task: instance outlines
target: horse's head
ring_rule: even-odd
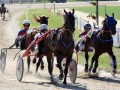
[[[73,33],[75,30],[75,19],[74,14],[74,10],[73,8],[72,12],[66,12],[68,11],[64,10],[65,13],[64,18],[65,24],[64,24],[66,29],[68,29]]]
[[[4,7],[4,3],[3,4],[2,2],[1,7]]]
[[[38,23],[43,24],[49,25],[48,24],[48,18],[50,17],[43,16],[39,16],[39,18],[37,18],[34,14],[34,18]]]
[[[48,19],[49,17],[44,16],[40,16],[40,24],[44,24],[48,25]]]
[[[106,15],[106,17],[104,21],[103,22],[103,28],[104,30],[108,30],[111,31],[112,35],[115,35],[116,33],[116,26],[117,22],[114,17],[114,14],[111,15],[113,16],[110,16]]]

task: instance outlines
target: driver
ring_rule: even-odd
[[[92,28],[90,24],[85,24],[84,27],[84,32],[82,32],[79,36],[79,40],[76,45],[75,47],[78,52],[80,49],[80,51],[84,51],[84,45],[85,37],[87,34]],[[90,49],[89,47],[89,51],[92,51],[91,47]]]
[[[19,31],[16,39],[16,47],[19,47],[19,42],[20,40],[20,45],[21,49],[25,49],[26,48],[25,45],[25,39],[24,39],[29,29],[30,25],[30,21],[28,20],[23,20],[23,29]]]

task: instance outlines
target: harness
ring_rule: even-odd
[[[73,39],[70,41],[68,45],[66,45],[63,38],[63,33],[60,38],[60,39],[62,43],[66,49],[70,47],[74,41]]]

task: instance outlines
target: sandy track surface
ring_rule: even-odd
[[[40,71],[36,74],[34,73],[35,71],[35,65],[31,64],[31,73],[26,73],[27,66],[26,61],[26,57],[24,60],[25,69],[24,74],[22,81],[22,82],[17,81],[16,74],[16,65],[17,57],[14,62],[13,59],[15,55],[18,50],[9,50],[8,53],[7,57],[6,68],[5,73],[1,73],[0,71],[0,90],[70,90],[68,89],[77,90],[114,90],[119,90],[120,84],[120,75],[116,75],[115,77],[112,77],[110,73],[108,73],[103,70],[102,69],[99,73],[99,77],[97,78],[90,78],[86,76],[83,76],[83,69],[84,67],[80,65],[78,65],[78,76],[75,84],[73,84],[70,82],[69,75],[67,79],[68,85],[64,85],[63,86],[62,81],[58,80],[58,76],[59,74],[58,70],[54,65],[54,70],[53,72],[54,78],[56,82],[56,84],[52,84],[50,81],[48,72],[47,65],[45,58],[44,57],[45,65],[45,69],[44,71],[38,70]],[[16,38],[17,33],[19,29],[18,23],[19,19],[23,12],[23,11],[20,10],[16,12],[14,8],[14,12],[12,15],[11,19],[8,18],[4,21],[2,21],[0,20],[0,41],[0,48],[8,47],[14,43],[14,39]],[[11,8],[13,8],[12,5]]]

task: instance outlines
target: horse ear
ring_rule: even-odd
[[[48,19],[50,17],[45,17]]]
[[[72,11],[73,16],[75,11],[73,8]]]
[[[110,17],[107,15],[106,13],[106,17]]]
[[[112,13],[113,18],[114,17],[114,13]]]
[[[68,14],[65,9],[64,10],[65,14]]]
[[[43,17],[39,16],[40,19]]]

